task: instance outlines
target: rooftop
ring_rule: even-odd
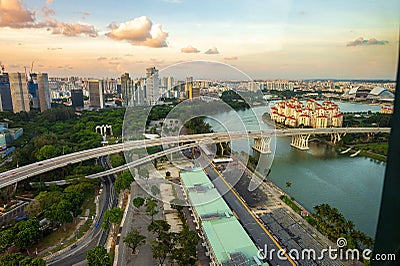
[[[195,168],[191,171],[181,171],[180,175],[184,184],[193,207],[200,218],[204,233],[218,261],[224,265],[234,265],[235,261],[249,261],[245,265],[255,265],[253,257],[257,255],[258,250],[242,226],[233,214],[229,207],[207,176],[200,168]]]

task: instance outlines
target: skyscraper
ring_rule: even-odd
[[[38,94],[40,109],[41,112],[45,112],[44,111],[51,108],[51,101],[49,87],[48,78],[48,74],[46,73],[39,73],[37,74],[38,86]]]
[[[129,75],[129,73],[123,73],[121,77],[121,88],[123,103],[124,106],[128,106],[130,100],[131,100],[133,93],[133,83]]]
[[[76,108],[82,108],[84,107],[83,90],[81,89],[74,89],[72,90],[71,91],[71,96],[72,106]]]
[[[193,77],[186,77],[186,81],[185,86],[186,96],[188,99],[192,99],[198,97],[200,97],[200,89],[197,85],[195,88],[193,81]]]
[[[10,87],[9,78],[8,73],[2,72],[0,74],[0,111],[13,111],[12,101]]]
[[[99,80],[89,80],[88,83],[89,91],[90,107],[97,108],[104,108],[105,104],[104,96],[104,92]]]
[[[40,110],[42,113],[46,110],[51,108],[51,100],[49,87],[48,74],[46,73],[29,73],[29,79],[27,83],[28,91],[30,95],[31,103],[30,108]]]
[[[159,89],[159,85],[158,70],[154,67],[150,67],[152,68],[146,68],[146,84],[145,93],[146,103],[149,105],[154,105],[158,102],[160,95]]]
[[[174,84],[174,78],[170,76],[168,76],[167,83],[167,89],[169,92],[172,88],[173,90]]]
[[[9,76],[10,88],[12,101],[13,111],[14,113],[18,113],[22,111],[29,112],[30,108],[28,92],[27,84],[25,75],[21,73],[17,72],[18,73],[10,73]]]

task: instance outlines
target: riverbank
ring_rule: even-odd
[[[319,142],[323,143],[330,146],[334,147],[338,153],[339,154],[341,153],[340,152],[350,148],[349,152],[353,154],[361,150],[361,152],[357,155],[362,156],[383,162],[386,162],[388,156],[381,154],[372,151],[370,145],[374,146],[382,144],[380,143],[357,144],[355,145],[341,145],[339,146],[320,137],[316,136]],[[277,123],[276,123],[270,119],[268,112],[266,112],[262,115],[262,119],[264,123],[270,126],[279,129],[289,128],[281,124]]]

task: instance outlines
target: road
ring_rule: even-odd
[[[107,176],[103,181],[103,191],[100,198],[99,211],[99,215],[95,218],[98,224],[88,236],[84,236],[84,240],[76,244],[76,247],[69,250],[57,256],[51,258],[46,261],[48,265],[57,265],[67,266],[76,264],[85,261],[86,252],[95,246],[100,245],[104,246],[107,240],[108,231],[104,231],[101,226],[103,218],[103,215],[106,210],[116,206],[117,202],[117,197],[113,185],[112,180],[113,176]],[[108,162],[104,156],[100,160],[101,164],[109,168]]]
[[[259,130],[244,132],[225,132],[189,135],[172,136],[156,139],[152,139],[129,141],[122,143],[81,151],[64,155],[17,168],[6,172],[0,173],[0,188],[8,186],[30,177],[46,172],[71,164],[120,152],[152,146],[168,145],[189,142],[196,142],[200,143],[205,142],[223,142],[242,139],[252,139],[261,137],[276,136],[311,135],[319,134],[348,133],[389,133],[391,128],[381,128],[375,127],[363,128],[324,128],[320,129],[310,128],[279,129]]]
[[[267,246],[269,250],[275,249],[276,251],[282,248],[279,244],[273,237],[271,234],[252,212],[246,204],[237,193],[232,188],[232,187],[216,169],[215,169],[207,157],[203,156],[199,158],[200,165],[207,165],[204,169],[207,174],[213,182],[218,191],[222,194],[224,199],[232,210],[236,213],[238,219],[244,228],[257,246],[263,248]],[[282,266],[287,265],[296,265],[295,262],[287,260],[282,260],[277,257],[277,252],[275,252],[271,260],[267,261],[271,265],[278,265]]]

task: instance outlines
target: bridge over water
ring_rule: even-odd
[[[356,134],[365,133],[369,134],[386,133],[390,133],[390,128],[366,127],[357,127],[355,128],[323,128],[319,129],[313,128],[302,128],[259,130],[244,132],[223,132],[191,135],[169,136],[156,139],[136,140],[128,141],[121,143],[72,153],[41,161],[4,172],[0,174],[0,188],[12,185],[27,178],[59,168],[67,165],[81,162],[87,160],[121,152],[149,147],[165,145],[168,146],[178,146],[183,144],[192,143],[190,147],[204,143],[213,143],[228,142],[233,140],[250,139],[254,139],[253,149],[263,153],[270,153],[270,144],[273,136],[292,136],[291,146],[303,150],[307,150],[309,137],[312,135],[326,134],[330,135],[333,142],[339,141],[344,134]],[[171,152],[168,149],[149,157],[142,158],[137,162],[132,162],[130,167],[132,167],[150,160],[188,147],[181,146],[172,148]]]

